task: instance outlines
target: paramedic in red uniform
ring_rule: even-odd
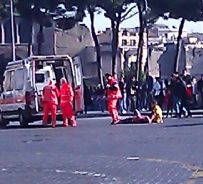
[[[51,111],[52,127],[55,128],[56,124],[56,113],[57,109],[58,101],[59,92],[56,86],[53,82],[54,81],[50,80],[49,84],[44,87],[43,90],[43,94],[42,98],[43,104],[43,125],[45,126],[47,125],[48,117],[48,116]]]
[[[107,73],[105,75],[106,80],[107,78],[106,92],[107,100],[107,104],[108,110],[112,118],[112,123],[110,124],[116,124],[118,123],[120,119],[119,118],[117,107],[117,105],[118,99],[122,97],[121,92],[119,88],[117,80],[115,80],[115,78],[111,75]]]
[[[73,108],[73,103],[74,93],[71,85],[67,82],[65,78],[61,78],[60,83],[61,83],[60,88],[60,103],[62,114],[63,122],[63,126],[66,127],[67,127],[69,123],[72,126],[76,126],[77,123],[76,122],[74,113]]]

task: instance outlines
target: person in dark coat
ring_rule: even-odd
[[[135,111],[137,107],[138,93],[139,88],[139,84],[138,81],[137,81],[135,76],[133,76],[130,83],[129,87],[130,101],[130,107],[129,107],[132,112],[134,112],[135,115],[136,112]]]
[[[85,113],[87,113],[89,106],[90,108],[93,104],[91,97],[91,93],[86,84],[84,80],[84,101],[85,109]]]
[[[197,85],[197,89],[200,95],[201,99],[201,108],[203,108],[203,73],[201,76],[201,79],[198,80]]]
[[[187,93],[186,86],[183,81],[182,81],[180,77],[178,77],[177,80],[177,92],[180,99],[180,109],[179,116],[180,118],[183,113],[185,117],[186,116],[190,116],[191,118],[192,114],[190,110],[189,100],[188,97]],[[187,113],[187,115],[185,114],[184,107]]]
[[[150,111],[151,107],[151,103],[153,100],[153,84],[154,80],[152,76],[148,75],[146,77],[146,83],[147,97],[146,102],[147,100],[146,104],[147,102],[147,107]]]

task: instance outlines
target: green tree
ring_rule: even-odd
[[[95,26],[94,21],[95,23],[95,15],[96,7],[92,5],[89,5],[88,8],[88,12],[90,16],[91,26],[91,31],[93,39],[95,44],[96,56],[98,68],[98,74],[100,83],[103,89],[104,86],[103,81],[103,75],[101,61],[101,50],[98,38],[96,33]]]
[[[137,2],[137,6],[139,14],[139,21],[140,25],[139,30],[139,37],[137,53],[136,68],[136,78],[139,82],[141,77],[142,63],[143,54],[144,38],[144,33],[146,26],[146,22],[144,18],[143,13],[145,10],[145,6],[144,8],[143,3],[139,2]]]
[[[95,0],[88,0],[84,1],[76,0],[68,0],[70,1],[66,1],[67,6],[71,7],[75,6],[77,7],[79,12],[80,18],[83,18],[85,15],[85,9],[88,12],[91,23],[91,31],[92,37],[94,41],[95,45],[96,56],[97,64],[98,75],[100,83],[102,87],[104,86],[103,81],[102,67],[101,62],[101,51],[99,41],[96,33],[95,24],[95,13],[99,13],[99,9],[97,6],[97,1]]]
[[[48,13],[46,12],[52,9],[53,8],[51,8],[53,4],[51,3],[49,3],[43,0],[42,1],[38,0],[37,1],[33,0],[25,1],[27,0],[17,0],[17,2],[15,5],[16,8],[22,18],[25,19],[29,20],[32,24],[33,27],[34,22],[40,25],[39,30],[37,34],[37,44],[38,42],[37,49],[37,54],[40,55],[41,55],[42,51],[42,45],[44,38],[44,32],[43,34],[44,27],[48,27],[52,26],[52,24],[51,17],[45,13]],[[29,45],[29,48],[31,48],[33,38],[32,32],[30,33],[31,37]],[[43,8],[45,11],[43,12],[39,9]],[[29,51],[29,54],[31,54],[31,51]]]
[[[58,16],[56,10],[57,6],[61,3],[66,4],[69,11],[72,7],[76,1],[69,1],[55,0],[49,1],[51,0],[28,0],[30,1],[24,0],[17,0],[16,7],[21,16],[22,17],[29,20],[33,23],[35,22],[39,24],[40,26],[37,38],[38,42],[38,54],[40,55],[41,54],[42,44],[44,39],[44,32],[43,34],[44,27],[48,27],[53,26],[53,18],[54,16]],[[70,17],[66,17],[65,14],[60,14],[61,19],[60,17],[56,20],[54,25],[59,28],[63,30],[70,29],[75,26],[75,24],[83,18],[83,14],[81,14],[80,7],[77,10],[76,16]],[[67,11],[66,10],[62,10],[65,11]]]
[[[1,0],[0,3],[0,21],[1,21],[8,17],[9,16],[9,12],[7,7],[5,6],[9,3],[8,2],[7,0]]]
[[[182,34],[184,26],[185,20],[193,21],[197,21],[202,20],[203,10],[203,2],[200,0],[194,0],[190,1],[186,0],[178,0],[174,1],[168,0],[148,0],[149,7],[150,7],[153,13],[161,17],[167,18],[173,18],[177,19],[181,18],[181,22],[179,27],[179,31],[177,41],[177,46],[175,60],[174,68],[174,72],[178,72],[179,59],[180,53],[180,45],[182,40]],[[168,13],[167,17],[164,15],[167,13]]]
[[[139,25],[140,23],[139,30],[139,37],[137,53],[136,68],[136,77],[138,81],[140,81],[142,77],[142,73],[145,71],[142,71],[143,67],[142,68],[143,64],[142,62],[143,60],[143,54],[144,38],[144,33],[146,33],[147,48],[148,50],[148,29],[153,26],[153,24],[157,21],[158,17],[158,15],[153,14],[150,10],[148,6],[147,0],[139,0],[136,2],[139,16]],[[146,64],[145,66],[149,65],[148,64],[148,55],[147,58]],[[144,67],[146,68],[148,67]]]
[[[112,35],[112,74],[115,74],[116,72],[116,58],[118,47],[119,42],[118,37],[120,25],[123,21],[135,15],[136,13],[135,14],[132,10],[136,7],[133,0],[101,0],[103,1],[97,0],[97,6],[101,8],[105,11],[105,16],[110,19],[111,23]],[[133,6],[128,6],[131,5]],[[133,4],[135,5],[132,5]]]
[[[58,4],[61,3],[68,4],[69,10],[73,4],[67,0],[68,1],[62,0],[51,0],[53,1],[47,0],[13,0],[14,6],[14,10],[15,10],[19,13],[22,18],[29,20],[33,24],[34,22],[38,24],[40,26],[37,38],[38,38],[38,52],[39,56],[41,53],[41,49],[43,41],[44,34],[43,31],[44,27],[49,27],[53,25],[53,16],[52,16],[56,9]],[[77,11],[77,15],[73,17],[69,17],[61,18],[57,20],[55,25],[56,25],[63,29],[69,29],[73,27],[76,23],[82,19],[83,15],[80,10],[81,10],[80,6]],[[4,19],[10,15],[10,11],[9,7],[10,3],[10,0],[1,0],[0,3],[0,20]],[[31,42],[32,38],[30,41]]]

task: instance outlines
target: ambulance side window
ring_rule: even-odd
[[[82,78],[80,68],[78,64],[76,64],[75,66],[74,64],[75,72],[76,82],[76,86],[80,86],[82,82],[81,79]]]
[[[67,78],[68,81],[71,85],[73,81],[71,73],[71,69],[69,67],[67,71],[68,71],[67,74],[65,68],[63,68],[63,75],[66,79]]]
[[[23,69],[19,69],[15,71],[15,79],[18,79],[16,80],[15,81],[15,89],[18,90],[22,90],[24,87],[24,70]]]
[[[5,83],[4,88],[5,86],[5,91],[12,91],[14,88],[14,71],[8,71],[7,73],[6,71],[5,79]]]

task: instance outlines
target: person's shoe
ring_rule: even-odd
[[[127,114],[127,112],[128,111],[124,110],[123,109],[122,114]]]
[[[64,124],[61,126],[65,127],[68,127],[68,124]]]
[[[75,123],[70,126],[75,127],[78,125]]]
[[[185,116],[185,118],[189,118],[190,117],[191,119],[192,115],[193,114],[187,114],[189,115]]]
[[[43,123],[43,127],[46,128],[47,126],[47,124]]]
[[[178,116],[178,118],[182,118],[181,115],[182,114],[178,114],[177,118]]]
[[[111,125],[115,125],[119,123],[121,121],[119,120],[115,120],[117,121],[113,121],[112,120]]]
[[[70,120],[70,123],[72,127],[76,127],[77,125],[76,121],[74,120]]]
[[[115,125],[115,121],[114,123],[112,120],[111,125]]]
[[[54,124],[53,123],[52,128],[55,128],[57,126]]]

